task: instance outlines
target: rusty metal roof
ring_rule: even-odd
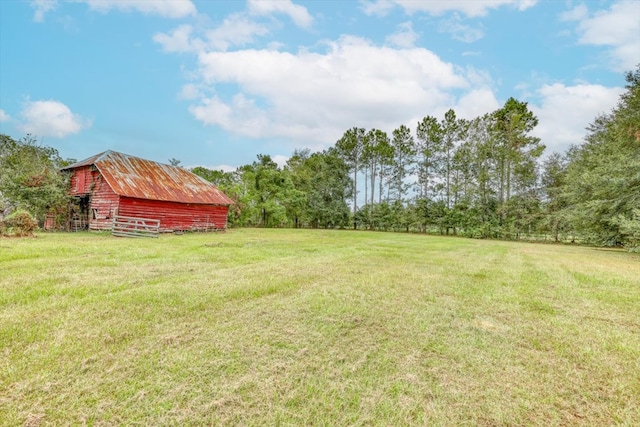
[[[94,165],[99,171],[116,194],[127,197],[185,203],[228,205],[235,203],[214,185],[202,178],[182,168],[152,161],[109,150],[68,166],[63,169],[68,170]]]

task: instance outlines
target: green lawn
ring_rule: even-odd
[[[640,425],[640,255],[582,247],[488,241],[416,235],[347,231],[238,229],[218,234],[163,235],[158,239],[123,239],[104,234],[39,234],[36,238],[0,239],[0,425],[182,425],[459,426]]]

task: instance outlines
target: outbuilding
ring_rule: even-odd
[[[159,220],[159,229],[163,232],[210,229],[226,229],[228,210],[233,201],[213,184],[181,167],[164,164],[113,151],[106,151],[64,168],[63,171],[71,171],[70,184],[70,194],[76,201],[71,220],[72,228],[87,228],[91,230],[111,230],[114,216],[152,219]]]

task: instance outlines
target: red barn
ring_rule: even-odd
[[[62,169],[71,172],[70,193],[78,201],[74,219],[92,230],[111,230],[114,215],[130,217],[156,219],[160,221],[160,231],[189,230],[207,228],[225,229],[227,225],[227,217],[229,206],[234,202],[213,184],[182,168],[159,163],[112,151],[106,151]]]

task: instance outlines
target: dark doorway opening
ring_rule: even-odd
[[[70,217],[69,230],[74,232],[87,230],[89,228],[90,196],[86,195],[87,196],[74,197],[74,203],[71,204],[70,211]]]

